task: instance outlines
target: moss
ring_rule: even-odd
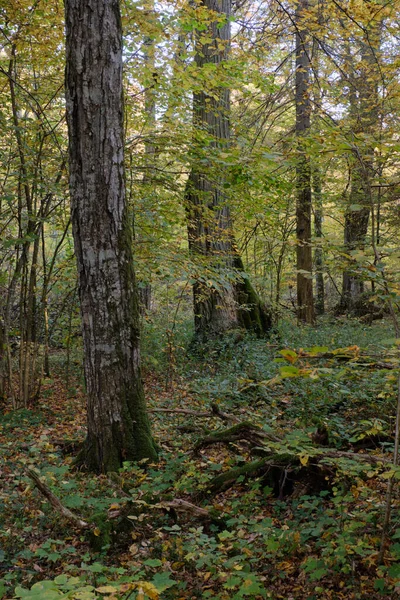
[[[244,308],[239,308],[238,315],[239,325],[245,329],[250,331],[254,331],[259,338],[269,332],[273,324],[273,313],[271,308],[263,304],[253,287],[250,281],[247,277],[242,277],[235,285],[238,304]],[[234,258],[234,266],[239,272],[244,273],[244,268],[243,261],[237,253]]]
[[[268,486],[272,488],[276,496],[280,495],[282,491],[281,489],[282,485],[282,473],[290,466],[294,468],[299,467],[299,461],[297,457],[291,454],[275,454],[259,460],[253,461],[242,466],[234,468],[215,477],[210,483],[206,491],[206,493],[215,495],[231,487],[240,477],[241,481],[244,479],[263,477],[263,486]],[[290,493],[291,490],[284,489],[286,493]],[[292,488],[292,485],[286,487]]]
[[[240,439],[246,439],[251,440],[257,437],[257,434],[262,432],[262,430],[248,421],[247,421],[234,425],[230,428],[214,432],[200,439],[196,442],[194,450],[197,451],[203,447],[216,443],[228,443],[236,441]]]

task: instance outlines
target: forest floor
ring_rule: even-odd
[[[357,322],[324,322],[316,329],[283,324],[273,339],[259,340],[238,333],[188,354],[178,336],[158,352],[147,342],[146,393],[155,437],[160,449],[159,464],[125,464],[121,472],[105,478],[73,470],[72,459],[85,435],[85,401],[78,369],[71,389],[66,387],[62,357],[54,354],[52,378],[44,381],[40,401],[33,407],[15,412],[3,405],[0,421],[0,598],[153,599],[279,599],[292,600],[397,598],[400,594],[400,526],[399,469],[391,466],[394,437],[399,356],[390,323],[380,322],[369,327]],[[65,506],[90,525],[86,530],[59,514],[33,485],[28,469],[36,469],[45,484]],[[389,532],[385,540],[383,561],[379,561],[387,484],[391,476],[395,481]]]

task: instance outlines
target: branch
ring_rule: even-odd
[[[197,411],[189,409],[181,409],[157,408],[149,409],[148,412],[156,413],[160,412],[161,413],[178,414],[192,416],[198,418],[205,418],[218,417],[225,421],[229,421],[238,422],[238,418],[232,415],[223,412],[214,402],[211,406],[211,411]]]
[[[59,513],[65,518],[73,523],[74,525],[80,529],[89,529],[90,525],[61,504],[60,500],[55,495],[49,488],[47,485],[43,483],[37,474],[33,470],[29,469],[25,469],[26,475],[32,480],[34,484],[41,493],[49,502],[55,510]]]

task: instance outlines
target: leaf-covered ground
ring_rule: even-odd
[[[74,390],[66,390],[61,357],[53,356],[53,378],[45,381],[39,405],[15,413],[3,405],[0,420],[0,598],[138,598],[193,599],[197,598],[344,599],[396,598],[400,590],[400,546],[399,501],[396,483],[383,563],[378,564],[388,477],[399,478],[399,470],[391,468],[396,404],[398,353],[389,324],[381,323],[368,327],[357,323],[327,322],[316,330],[285,324],[271,340],[259,340],[235,334],[211,346],[187,352],[176,338],[152,357],[145,372],[148,403],[161,458],[158,464],[125,465],[121,472],[104,478],[73,470],[71,463],[78,445],[85,435],[84,397],[77,372]],[[29,479],[26,469],[35,469],[64,506],[89,522],[89,530],[81,530],[54,510]],[[230,440],[218,441],[213,434],[230,429]]]

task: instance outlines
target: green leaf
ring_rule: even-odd
[[[300,369],[291,365],[287,365],[289,366],[284,366],[279,369],[281,377],[283,378],[298,377],[300,373]]]
[[[160,572],[162,573],[158,573],[153,577],[152,582],[159,592],[163,592],[167,589],[176,585],[176,581],[170,578],[170,573],[166,572]]]

